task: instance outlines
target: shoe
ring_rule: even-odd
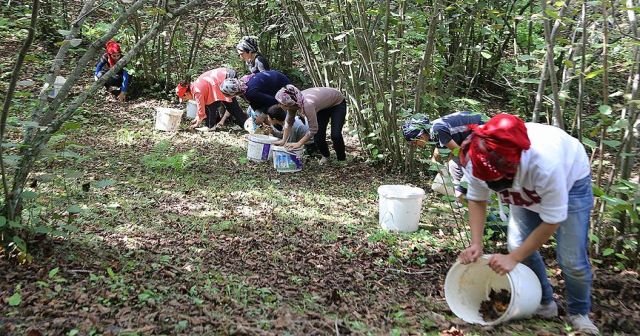
[[[213,130],[213,128],[210,128],[206,126],[202,127],[194,128],[198,131],[205,132],[210,132],[208,131]]]
[[[328,157],[324,157],[324,155],[319,161],[319,165],[324,165],[328,163],[329,162],[329,158]]]
[[[552,319],[558,316],[558,307],[555,301],[552,301],[546,304],[541,304],[537,309],[534,314],[536,316],[543,319]]]
[[[578,314],[576,315],[570,315],[568,318],[574,330],[581,333],[588,335],[599,335],[599,330],[585,313],[585,315]]]

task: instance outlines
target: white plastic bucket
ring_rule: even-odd
[[[55,98],[62,87],[65,84],[66,80],[64,77],[60,76],[56,76],[56,78],[53,84],[53,88],[49,91],[48,97],[53,98]]]
[[[261,162],[268,161],[272,156],[272,143],[279,140],[278,138],[267,135],[253,134],[248,136],[247,158],[254,161]]]
[[[456,316],[469,323],[485,325],[496,325],[509,320],[529,317],[533,315],[540,304],[542,292],[540,283],[534,272],[523,264],[519,263],[512,271],[505,275],[500,275],[492,270],[488,265],[489,255],[485,255],[473,263],[464,265],[457,261],[448,272],[445,281],[445,298],[451,310]],[[509,291],[511,295],[510,302],[506,310],[500,317],[492,321],[485,321],[479,311],[482,301],[488,300],[491,289],[498,291],[505,289]]]
[[[383,185],[378,188],[379,200],[379,223],[382,228],[389,231],[412,232],[417,230],[420,218],[422,203],[425,193],[423,189],[404,185]]]
[[[190,100],[187,102],[186,109],[186,118],[189,119],[195,119],[197,115],[197,105],[196,101]]]
[[[252,118],[250,117],[248,118],[247,118],[244,124],[244,129],[251,134],[254,134],[256,129],[255,128],[254,122]]]
[[[432,190],[443,195],[450,196],[455,196],[455,191],[453,185],[452,180],[450,175],[446,169],[441,169],[435,177],[431,185]]]
[[[273,158],[274,168],[279,172],[297,172],[303,170],[303,155],[304,149],[302,148],[297,149],[293,150],[288,150],[281,146],[273,146]]]
[[[183,110],[172,108],[156,107],[155,124],[155,129],[163,131],[174,132],[178,130],[183,112]]]

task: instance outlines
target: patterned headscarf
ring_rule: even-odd
[[[238,50],[246,52],[256,53],[258,52],[258,48],[257,37],[253,36],[243,36],[238,43],[236,47],[237,49]]]
[[[509,114],[503,113],[491,118],[485,125],[470,125],[472,133],[462,145],[462,150],[460,155],[461,161],[464,165],[470,160],[473,166],[473,175],[484,181],[491,181],[503,178],[513,178],[517,171],[520,161],[522,151],[529,149],[531,145],[524,122],[519,118]]]
[[[234,78],[226,78],[220,85],[220,89],[222,93],[228,96],[235,96],[241,94],[245,92],[247,88],[246,82],[240,79]]]
[[[430,129],[430,123],[429,119],[425,116],[421,115],[416,115],[406,120],[402,127],[402,131],[404,136],[407,141],[412,141],[418,138]]]
[[[276,93],[275,98],[280,104],[286,107],[290,107],[297,106],[302,109],[304,105],[304,97],[299,89],[293,85],[289,84],[282,88]]]
[[[306,118],[306,114],[304,108],[304,97],[301,91],[293,85],[289,84],[282,88],[276,93],[275,98],[279,104],[285,107],[291,107],[298,106],[298,112],[302,117]],[[295,119],[295,114],[289,113],[288,114],[287,122],[289,125],[293,125]]]
[[[121,53],[121,49],[119,44],[113,40],[111,40],[106,43],[106,49],[108,62],[110,67],[113,67],[118,60],[119,59],[114,57],[114,54],[119,54]]]

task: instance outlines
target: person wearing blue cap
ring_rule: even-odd
[[[463,200],[466,190],[460,183],[463,175],[463,170],[458,157],[455,153],[465,140],[471,133],[470,125],[479,125],[483,124],[482,115],[477,113],[466,111],[462,111],[449,114],[435,120],[431,123],[426,116],[418,115],[406,120],[402,128],[403,134],[406,140],[410,142],[412,146],[423,147],[431,140],[436,141],[436,147],[432,159],[437,162],[440,157],[440,153],[439,149],[449,149],[453,155],[449,155],[449,159],[447,163],[448,168],[454,187],[456,197],[459,201]]]

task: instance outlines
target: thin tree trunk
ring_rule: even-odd
[[[554,61],[555,59],[553,50],[555,42],[551,34],[551,28],[546,8],[547,0],[541,0],[542,10],[544,17],[544,33],[546,42],[546,59],[548,70],[549,80],[551,85],[553,101],[553,105],[552,124],[557,127],[564,129],[564,123],[561,109],[560,108],[560,100]]]
[[[546,59],[542,67],[540,77],[540,83],[538,84],[538,88],[537,93],[535,97],[534,106],[532,113],[532,122],[539,122],[539,116],[540,106],[542,102],[544,91],[546,84],[546,79],[549,74],[548,64],[550,63]],[[571,1],[567,0],[562,7],[559,12],[558,16],[550,33],[546,43],[551,46],[552,49],[555,44],[555,38],[557,35],[561,24],[561,20],[569,6]],[[542,0],[543,4],[546,8],[546,4],[545,0]],[[554,64],[552,59],[551,64]],[[546,19],[545,22],[549,22]],[[555,68],[553,66],[551,69]],[[548,55],[544,56],[547,57]]]
[[[425,82],[425,78],[427,78],[431,70],[431,63],[435,46],[435,36],[439,21],[440,13],[440,4],[439,0],[434,0],[431,17],[430,18],[429,29],[427,35],[427,44],[421,60],[420,66],[418,71],[417,82],[415,91],[414,106],[414,111],[418,114],[422,109],[422,97],[424,93]]]
[[[7,120],[11,103],[22,66],[28,51],[33,41],[36,29],[40,0],[32,0],[32,10],[30,24],[28,30],[28,34],[17,56],[5,97],[2,109],[0,128],[0,142],[4,143]],[[15,207],[10,206],[10,202],[15,204],[15,195],[10,194],[6,177],[6,172],[4,164],[3,150],[3,146],[0,146],[0,169],[2,177],[2,184],[4,193],[5,207],[3,211],[8,220],[14,220],[16,216]]]

